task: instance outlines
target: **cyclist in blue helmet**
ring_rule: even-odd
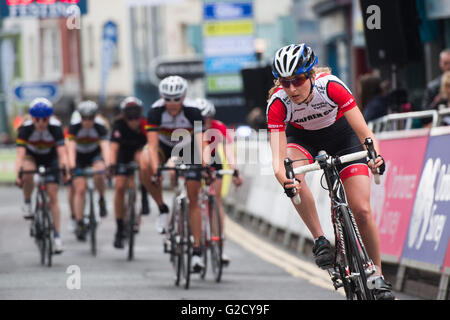
[[[53,113],[53,107],[50,101],[44,98],[36,98],[30,104],[29,112],[31,119],[24,122],[18,129],[17,142],[16,171],[17,175],[16,184],[23,189],[24,199],[24,204],[22,208],[25,219],[32,219],[31,197],[33,190],[33,175],[29,174],[21,176],[18,173],[22,170],[34,170],[41,165],[51,169],[68,168],[63,132],[61,124],[56,118],[52,117]],[[60,211],[58,201],[59,170],[54,170],[46,176],[47,188],[47,192],[49,199],[49,206],[53,217],[54,225],[54,243],[55,253],[61,253],[63,250],[60,234]],[[64,178],[65,182],[69,180],[69,175],[65,173]]]

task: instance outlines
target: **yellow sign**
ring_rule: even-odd
[[[204,23],[203,28],[203,32],[204,36],[218,36],[241,35],[246,35],[253,34],[254,28],[253,20],[249,19],[250,20],[238,20],[215,22],[210,22]]]

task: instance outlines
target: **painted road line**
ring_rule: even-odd
[[[333,291],[335,291],[327,271],[319,269],[315,264],[303,261],[292,255],[283,251],[271,244],[255,236],[227,217],[225,222],[227,239],[228,238],[232,240],[247,250],[260,257],[260,258],[281,268],[293,276],[297,278],[303,279],[319,287]],[[345,297],[345,293],[341,290],[336,291]]]

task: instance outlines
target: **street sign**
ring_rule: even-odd
[[[176,59],[168,60],[157,60],[154,67],[155,73],[158,79],[162,79],[168,76],[173,75],[177,75],[189,80],[201,78],[205,75],[203,59],[201,58],[191,58],[193,59],[174,60]]]
[[[38,97],[42,97],[54,102],[58,100],[60,96],[60,92],[58,83],[52,82],[29,82],[25,83],[22,83],[16,86],[13,91],[15,99],[23,103],[29,103],[34,99]]]

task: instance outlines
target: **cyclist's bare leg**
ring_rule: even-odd
[[[33,174],[24,174],[22,178],[23,182],[23,186],[22,186],[24,198],[26,200],[30,200],[33,192],[34,186]],[[36,166],[34,162],[28,159],[25,159],[23,163],[23,169],[24,171],[29,170],[36,170]]]
[[[201,238],[201,216],[199,202],[199,196],[201,185],[201,181],[191,180],[186,181],[187,194],[189,201],[190,225],[191,231],[194,238],[194,247],[199,247]]]
[[[357,175],[348,178],[343,182],[349,206],[354,215],[363,241],[369,256],[377,267],[378,267],[381,274],[380,244],[379,235],[375,220],[374,220],[370,206],[370,182],[369,177],[362,175]]]
[[[105,176],[103,175],[97,174],[99,175],[94,175],[93,179],[95,187],[97,190],[100,196],[104,196],[106,188]],[[106,167],[104,161],[98,161],[94,162],[92,166],[93,167],[94,171],[105,171]]]
[[[47,186],[47,192],[49,203],[48,203],[52,216],[54,224],[54,229],[58,234],[60,231],[60,210],[58,200],[58,188],[59,188],[58,184],[54,183],[48,183]]]
[[[83,177],[75,177],[73,180],[73,200],[74,204],[73,205],[74,209],[75,217],[77,221],[81,221],[83,219],[83,215],[85,207],[86,182],[85,178]]]
[[[74,190],[73,183],[72,181],[72,185],[68,187],[67,192],[68,199],[70,211],[71,213],[71,217],[75,217],[74,197]]]
[[[123,220],[124,219],[125,211],[125,194],[127,187],[127,176],[123,175],[119,175],[115,176],[115,182],[114,205],[115,219],[117,220],[121,219]]]
[[[307,186],[304,175],[296,175],[297,180],[301,181],[301,186],[300,193],[301,201],[300,205],[296,205],[292,200],[292,202],[298,213],[308,228],[312,235],[315,239],[325,234],[324,233],[321,227],[316,207],[314,198],[308,186]],[[308,159],[300,150],[293,148],[287,148],[287,156],[291,159],[295,160],[300,159]],[[297,161],[299,162],[294,162],[293,166],[294,168],[300,166],[305,165],[310,163],[307,161]]]
[[[139,159],[140,169],[140,180],[143,185],[159,207],[163,204],[162,189],[161,184],[155,184],[151,182],[151,177],[157,172],[153,172],[150,165],[150,161],[147,152],[143,152]]]

